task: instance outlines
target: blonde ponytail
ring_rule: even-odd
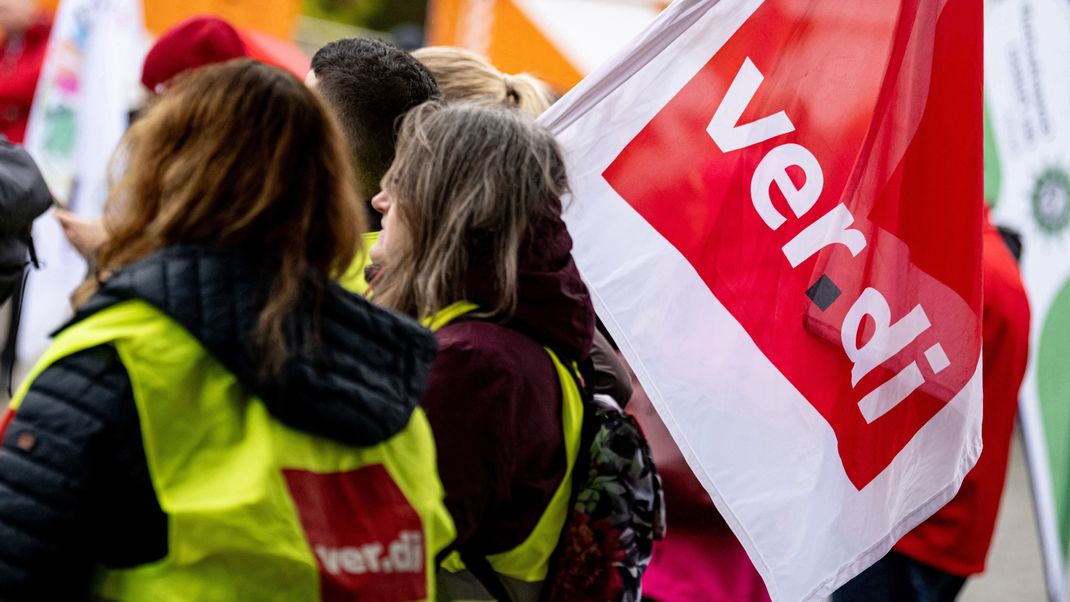
[[[548,109],[553,102],[553,95],[547,84],[529,74],[523,73],[516,75],[503,75],[506,92],[506,105],[514,107],[524,113],[534,116],[540,115]]]
[[[530,74],[507,75],[502,73],[481,56],[465,49],[453,47],[426,47],[412,53],[432,74],[446,100],[453,102],[466,102],[507,106],[533,117],[540,115],[553,103],[554,94],[548,85]]]

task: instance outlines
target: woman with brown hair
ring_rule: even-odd
[[[9,599],[219,600],[434,599],[433,559],[452,536],[435,467],[433,439],[418,402],[433,357],[434,341],[414,322],[371,306],[332,282],[357,254],[363,221],[339,130],[317,96],[291,75],[248,59],[202,69],[180,80],[127,134],[122,152],[126,170],[114,187],[105,212],[109,238],[97,254],[96,270],[75,294],[76,316],[59,334],[12,403],[0,453],[0,598]]]
[[[455,555],[447,560],[439,583],[445,599],[484,600],[538,600],[566,518],[583,408],[575,379],[566,367],[589,354],[595,319],[588,292],[571,259],[571,239],[560,217],[562,196],[567,190],[566,170],[552,135],[526,117],[501,108],[461,104],[440,108],[425,105],[412,111],[403,121],[396,158],[373,205],[384,214],[382,235],[370,252],[383,267],[374,286],[376,303],[429,321],[440,347],[422,403],[438,443],[440,473],[458,533]]]

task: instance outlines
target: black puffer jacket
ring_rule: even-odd
[[[36,378],[22,406],[7,429],[0,452],[0,600],[86,600],[96,566],[119,568],[140,565],[163,558],[167,552],[167,519],[159,507],[149,477],[127,373],[111,347],[99,347],[64,358]],[[142,299],[157,307],[197,337],[207,350],[263,400],[273,417],[294,428],[355,446],[376,445],[404,428],[423,390],[435,352],[434,339],[415,322],[390,314],[331,284],[320,303],[320,345],[310,346],[312,311],[303,306],[286,325],[288,348],[292,350],[278,377],[258,378],[259,361],[250,335],[266,298],[269,273],[252,260],[233,253],[173,247],[116,273],[75,317],[75,321],[127,299]]]
[[[22,278],[31,247],[30,230],[32,221],[49,208],[52,197],[39,171],[31,158],[23,149],[13,146],[0,135],[0,304],[9,298]]]

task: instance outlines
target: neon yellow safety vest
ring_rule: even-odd
[[[366,280],[365,275],[365,269],[372,263],[368,253],[373,245],[377,242],[380,232],[371,232],[362,234],[363,252],[357,255],[346,272],[338,281],[341,286],[346,289],[361,296],[366,296],[369,288],[369,284]]]
[[[284,426],[184,329],[146,302],[128,301],[103,310],[61,332],[17,394],[13,407],[21,403],[33,379],[58,359],[105,343],[115,348],[130,378],[150,475],[159,504],[168,517],[168,555],[158,562],[125,570],[102,570],[95,588],[98,597],[122,601],[181,602],[242,601],[435,600],[435,556],[455,537],[452,521],[445,510],[431,430],[422,409],[415,410],[406,428],[383,443],[363,448],[347,446]]]
[[[572,473],[578,455],[582,429],[584,403],[577,384],[571,373],[552,350],[545,348],[557,371],[562,390],[562,421],[566,454],[566,471],[547,507],[533,530],[523,542],[514,549],[487,557],[487,561],[513,600],[518,602],[537,601],[541,599],[543,584],[549,573],[551,560],[557,547],[568,516],[572,487]],[[476,601],[494,600],[493,596],[465,566],[458,553],[454,552],[443,562],[443,569],[439,574],[439,600]],[[458,302],[440,311],[424,323],[435,332],[451,322],[477,309],[476,305],[469,302]]]

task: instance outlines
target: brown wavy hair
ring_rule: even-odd
[[[364,216],[354,189],[345,143],[336,122],[319,97],[294,76],[250,59],[239,59],[219,65],[201,68],[183,77],[126,133],[117,158],[126,168],[114,184],[106,204],[104,222],[111,238],[97,252],[94,270],[74,295],[75,306],[85,302],[113,272],[170,245],[197,245],[220,249],[238,249],[262,260],[274,270],[274,280],[254,334],[269,373],[278,369],[287,355],[282,322],[304,297],[343,273],[361,250],[359,237],[364,228]]]
[[[404,119],[399,138],[397,157],[383,180],[383,188],[390,196],[398,230],[389,232],[391,249],[375,285],[375,303],[418,318],[428,318],[452,303],[466,299],[468,280],[474,262],[492,259],[491,289],[496,293],[473,316],[506,320],[516,309],[520,248],[532,225],[545,218],[554,218],[561,213],[561,197],[568,192],[567,172],[559,148],[550,132],[519,112],[501,107],[472,104],[436,105],[429,102],[410,111]]]

